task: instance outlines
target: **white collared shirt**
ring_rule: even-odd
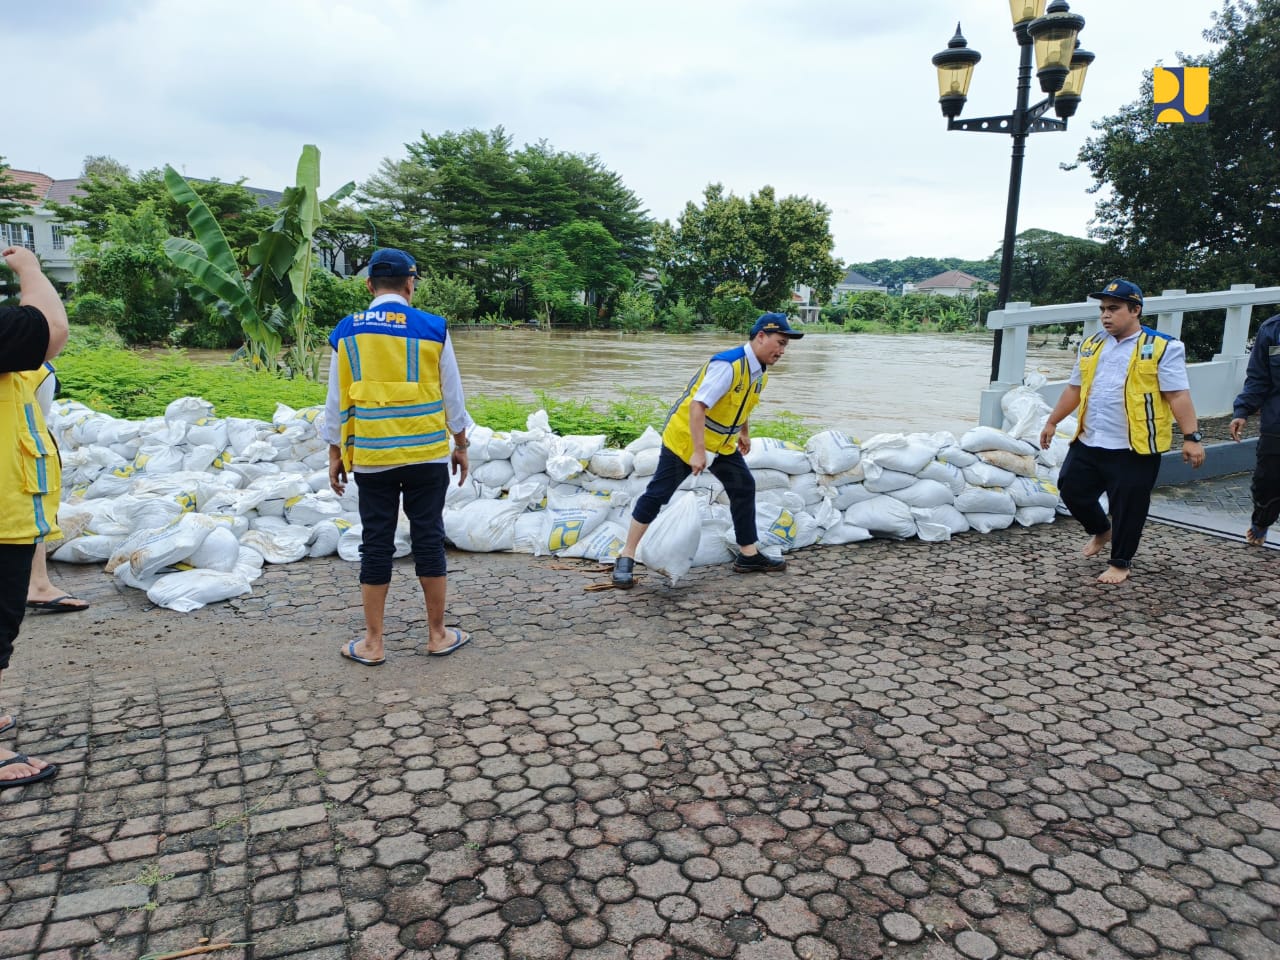
[[[465,406],[465,399],[460,374],[447,330],[439,362],[439,370],[447,427],[453,435],[469,428],[475,424]],[[339,364],[337,352],[334,350],[331,360],[326,399],[324,422],[320,431],[321,438],[331,445],[340,445],[341,438],[340,429],[341,416],[340,405]],[[390,293],[377,296],[369,305],[371,309],[389,301],[408,306],[408,302],[399,294]],[[361,467],[358,472],[379,472],[395,467]],[[449,457],[446,456],[425,462],[449,464]]]
[[[1088,446],[1105,449],[1130,449],[1128,416],[1126,412],[1124,391],[1130,363],[1142,329],[1122,339],[1110,335],[1103,339],[1088,397],[1087,408],[1079,439]],[[1175,339],[1168,342],[1157,369],[1159,388],[1162,393],[1189,389],[1185,360],[1185,347],[1181,341]],[[1080,386],[1082,381],[1079,356],[1068,383],[1073,386]]]
[[[732,386],[734,377],[734,365],[724,361],[714,360],[709,363],[706,375],[693,399],[710,408],[728,393]],[[745,349],[752,385],[756,383],[764,373],[763,367],[752,349],[751,344],[747,343]]]

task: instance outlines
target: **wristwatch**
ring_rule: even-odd
[[[464,436],[460,440],[455,436],[454,440],[455,448],[465,450],[471,445],[469,439]]]
[[[1186,441],[1200,443],[1203,441],[1203,434],[1199,429],[1190,433],[1184,434],[1183,439]]]

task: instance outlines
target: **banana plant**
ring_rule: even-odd
[[[298,163],[295,186],[287,187],[279,204],[277,221],[260,232],[247,254],[251,271],[246,279],[215,217],[190,185],[171,166],[165,169],[165,183],[175,200],[188,206],[187,218],[197,239],[170,238],[163,247],[172,261],[191,275],[196,284],[238,318],[245,336],[247,357],[253,366],[275,370],[285,331],[292,331],[295,340],[288,359],[290,368],[316,378],[319,371],[307,330],[309,307],[307,293],[314,256],[314,235],[325,213],[354,190],[354,183],[347,183],[326,200],[319,201],[319,150],[313,145],[305,145]]]

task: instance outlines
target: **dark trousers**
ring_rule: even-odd
[[[449,467],[445,464],[413,464],[375,473],[354,473],[359,495],[358,500],[362,529],[360,583],[377,586],[390,584],[395,535],[401,499],[410,524],[410,533],[417,577],[443,577],[447,570],[444,543],[443,509],[449,481]]]
[[[1144,455],[1128,450],[1114,450],[1091,447],[1077,441],[1072,443],[1059,475],[1058,486],[1062,499],[1074,518],[1078,520],[1090,535],[1096,536],[1112,530],[1110,566],[1128,569],[1137,549],[1150,505],[1150,496],[1159,471],[1161,456],[1157,454]],[[1111,519],[1102,509],[1098,498],[1105,492],[1108,497]]]
[[[742,454],[736,450],[731,454],[717,455],[708,469],[724,486],[728,497],[737,543],[741,546],[755,545],[757,538],[755,507],[755,482]],[[657,468],[645,491],[637,501],[632,516],[638,523],[649,524],[656,518],[662,506],[668,503],[680,485],[692,472],[691,466],[664,445],[660,453]]]
[[[0,670],[8,669],[16,638],[25,613],[27,593],[35,544],[0,544]]]
[[[1251,522],[1255,529],[1262,530],[1273,525],[1280,516],[1280,436],[1263,434],[1259,438],[1256,450],[1256,464],[1251,487],[1252,500],[1254,505]]]

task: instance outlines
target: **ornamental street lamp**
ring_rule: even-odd
[[[1014,138],[996,309],[1004,309],[1009,295],[1020,189],[1026,139],[1032,133],[1067,129],[1067,119],[1075,113],[1081,99],[1086,71],[1095,55],[1078,48],[1077,36],[1084,25],[1084,18],[1070,12],[1066,0],[1053,0],[1045,11],[1045,0],[1010,0],[1011,15],[1020,52],[1016,105],[1009,115],[958,120],[966,101],[973,70],[982,55],[968,47],[959,25],[947,48],[931,58],[938,72],[941,110],[948,121],[947,129],[1008,134]],[[1029,106],[1031,63],[1033,48],[1041,90],[1048,95],[1043,101]],[[991,379],[998,380],[1003,331],[995,330]],[[1053,107],[1059,119],[1043,116]]]

